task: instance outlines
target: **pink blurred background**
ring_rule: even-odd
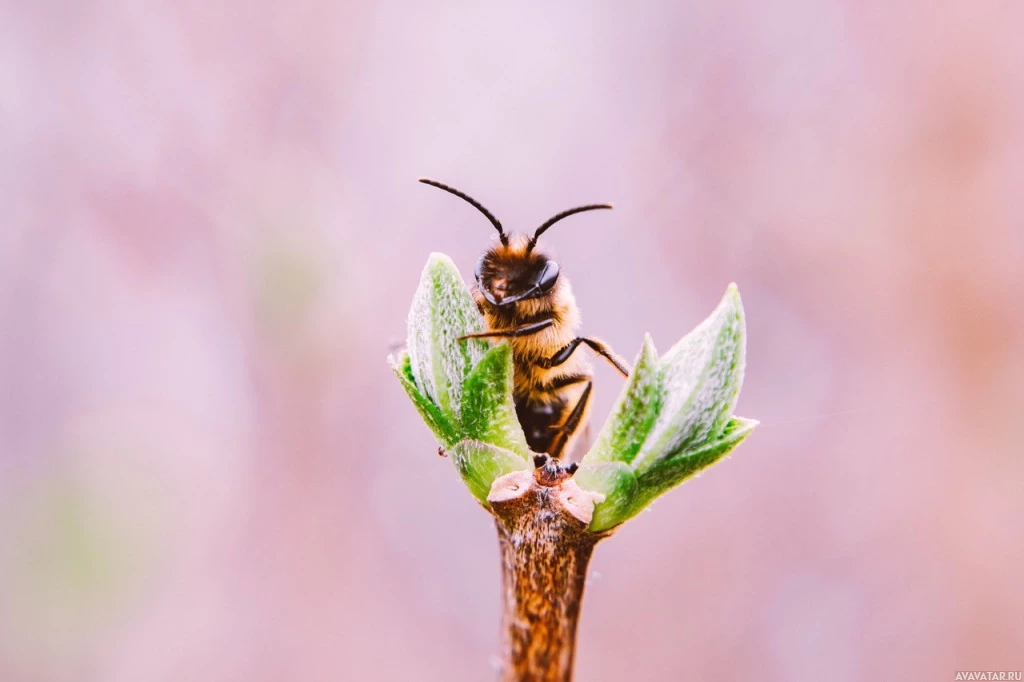
[[[489,680],[498,643],[498,558],[494,531],[436,447],[384,362],[390,344],[403,338],[408,304],[429,251],[450,253],[467,276],[494,232],[470,207],[414,180],[431,175],[476,195],[512,229],[528,230],[561,208],[613,200],[616,211],[573,218],[544,238],[574,284],[586,329],[632,358],[646,330],[663,351],[710,312],[730,280],[739,283],[748,315],[748,372],[738,413],[763,423],[735,456],[657,503],[596,550],[579,635],[578,679],[951,680],[958,669],[1021,670],[1024,662],[1024,469],[1020,430],[1024,408],[1024,125],[1024,9],[1018,3],[667,2],[647,7],[536,3],[501,9],[472,4],[18,2],[0,8],[0,669],[2,681]],[[600,365],[594,418],[603,421],[622,380]]]

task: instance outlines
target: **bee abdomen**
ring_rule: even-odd
[[[550,402],[544,401],[539,402],[528,399],[522,402],[516,401],[516,410],[518,419],[523,429],[529,448],[535,452],[550,452],[558,427],[562,422],[567,411],[565,402],[560,400]]]
[[[549,372],[527,372],[516,376],[515,402],[517,414],[530,448],[535,452],[551,452],[573,406],[577,401],[585,383],[591,380],[591,374],[586,371],[572,371],[553,375]],[[571,437],[573,433],[566,433],[563,437]]]

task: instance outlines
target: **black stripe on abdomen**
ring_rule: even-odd
[[[548,402],[516,401],[516,408],[517,416],[522,427],[529,447],[532,451],[540,453],[550,453],[554,439],[557,434],[557,427],[563,422],[566,412],[566,402],[560,399],[555,399]]]

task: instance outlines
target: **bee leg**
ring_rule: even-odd
[[[490,330],[481,332],[473,333],[458,337],[459,341],[474,338],[520,337],[530,335],[541,331],[549,327],[555,323],[551,317],[537,322],[526,324],[513,329],[503,330]]]
[[[582,337],[576,337],[551,357],[540,362],[541,366],[548,368],[557,366],[567,361],[580,344],[585,344],[609,362],[625,377],[629,377],[629,369],[625,362],[620,358],[604,343],[598,340]]]
[[[556,459],[560,457],[567,443],[569,438],[578,428],[586,409],[592,389],[592,381],[588,381],[579,399],[571,412],[562,425],[558,428],[558,432],[552,442],[549,454]]]
[[[593,378],[590,373],[577,373],[575,374],[568,374],[560,376],[543,385],[542,389],[548,392],[552,392],[565,387],[589,381]]]

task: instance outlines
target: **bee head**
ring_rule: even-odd
[[[475,273],[475,277],[481,293],[488,302],[499,307],[511,305],[520,300],[542,297],[550,293],[557,283],[560,268],[557,263],[543,254],[532,249],[529,241],[524,240],[512,245],[500,244],[486,252],[478,262]]]
[[[534,249],[539,237],[555,223],[577,213],[598,209],[612,209],[611,204],[595,204],[576,207],[557,214],[538,227],[532,237],[519,239],[515,244],[511,243],[501,224],[489,211],[473,198],[458,190],[442,183],[426,178],[419,178],[420,182],[439,188],[468,202],[484,214],[498,232],[500,244],[485,253],[478,263],[475,274],[480,290],[488,302],[499,307],[513,304],[518,301],[547,295],[557,283],[559,272],[558,264]]]

